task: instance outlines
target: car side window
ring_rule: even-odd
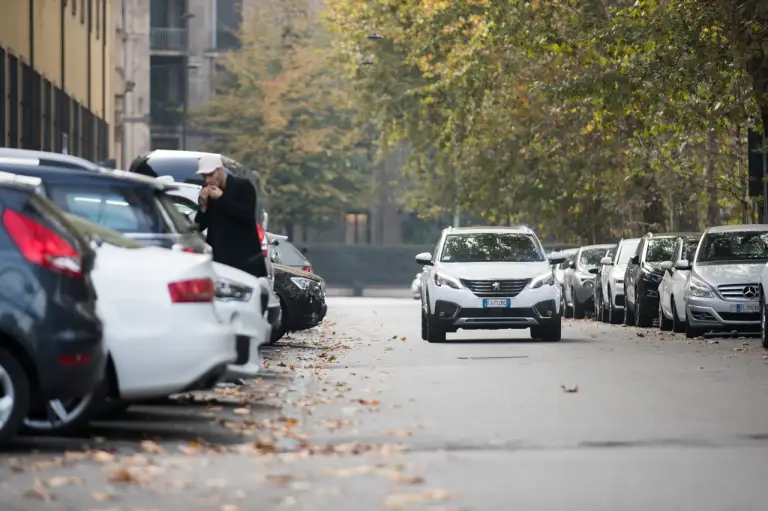
[[[639,243],[633,256],[638,256],[642,261],[642,255],[647,244],[647,238],[643,238],[640,243]]]

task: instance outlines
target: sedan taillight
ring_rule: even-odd
[[[168,287],[170,294],[172,303],[196,303],[213,302],[215,298],[215,285],[213,280],[209,278],[202,278],[169,283]]]

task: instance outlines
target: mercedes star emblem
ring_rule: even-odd
[[[755,298],[758,294],[758,290],[753,286],[745,286],[743,290],[743,295],[748,298]]]
[[[499,282],[493,282],[492,285],[492,289],[495,291],[499,291],[501,286]]]

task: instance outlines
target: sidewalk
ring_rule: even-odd
[[[363,297],[378,298],[412,298],[409,286],[397,287],[380,287],[372,286],[363,288]],[[336,287],[328,287],[326,292],[328,297],[350,297],[354,295],[352,288]]]

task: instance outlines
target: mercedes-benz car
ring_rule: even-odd
[[[422,277],[421,295],[422,311],[421,324],[422,338],[430,343],[445,342],[447,333],[463,329],[531,329],[532,339],[556,342],[561,340],[561,291],[556,282],[552,265],[560,264],[566,259],[557,253],[548,258],[537,236],[528,227],[466,227],[462,228],[448,228],[443,231],[433,254],[428,252],[416,255],[416,261],[425,267]]]
[[[678,269],[690,269],[685,291],[686,309],[686,337],[690,338],[699,336],[710,331],[736,331],[757,332],[761,327],[761,276],[768,261],[768,225],[753,224],[714,227],[706,230],[702,236],[692,264],[686,268],[683,260],[676,263]]]
[[[659,297],[659,326],[662,331],[667,331],[671,330],[677,333],[685,332],[686,317],[685,304],[685,287],[688,280],[689,270],[678,268],[676,263],[680,262],[680,267],[689,267],[693,261],[701,236],[698,235],[678,238],[671,260],[663,262],[660,266],[665,272],[658,289]]]

